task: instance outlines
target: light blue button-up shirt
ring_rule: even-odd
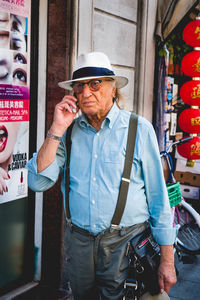
[[[86,116],[82,115],[76,119],[72,132],[72,143],[70,165],[70,191],[69,196],[70,206],[70,210],[72,222],[78,226],[97,234],[109,227],[113,216],[117,201],[123,170],[126,148],[130,112],[119,109],[115,103],[103,122],[100,130],[96,131],[88,122]],[[172,224],[172,216],[161,164],[158,146],[156,136],[153,128],[150,122],[139,116],[135,150],[129,188],[125,210],[119,227],[126,227],[149,220],[153,235],[159,244],[164,245],[169,245],[174,243],[176,231]],[[27,163],[28,172],[28,183],[30,188],[35,191],[44,191],[50,188],[57,181],[59,174],[65,172],[66,157],[65,134],[58,148],[56,157],[52,164],[46,169],[40,173],[37,172],[36,153],[34,154],[32,159]],[[65,178],[63,175],[61,186],[64,199],[65,199]]]

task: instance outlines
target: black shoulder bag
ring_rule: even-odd
[[[125,288],[126,298],[127,300],[132,293],[133,282],[136,272],[136,276],[138,280],[144,283],[146,289],[153,295],[158,294],[160,291],[157,274],[158,269],[160,261],[160,248],[154,239],[152,235],[149,226],[145,231],[138,235],[132,238],[129,243],[129,272],[128,277],[125,283]],[[129,124],[128,136],[127,143],[125,160],[124,167],[117,204],[115,210],[111,223],[111,228],[116,229],[119,225],[125,208],[127,197],[130,180],[131,169],[133,162],[133,160],[135,145],[137,129],[138,115],[134,114],[131,114]],[[71,133],[73,124],[68,128],[66,137],[67,155],[66,178],[66,193],[65,191],[66,199],[66,210],[68,219],[70,219],[69,202],[69,164],[70,160],[71,140]]]

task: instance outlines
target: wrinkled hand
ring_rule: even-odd
[[[5,179],[6,180],[8,180],[10,178],[8,174],[4,169],[0,167],[0,195],[3,195],[4,192],[8,192],[8,188],[7,187]]]
[[[51,133],[56,134],[54,135],[62,136],[67,128],[69,127],[73,120],[75,116],[79,109],[76,104],[77,100],[74,96],[70,95],[66,95],[62,100],[62,101],[58,103],[55,107],[53,121],[52,125],[50,129]]]
[[[161,293],[164,291],[166,291],[166,293],[169,293],[170,288],[176,283],[176,273],[175,268],[173,263],[165,262],[161,262],[158,271],[158,279],[161,291]]]

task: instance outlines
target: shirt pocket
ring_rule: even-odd
[[[104,156],[104,161],[105,163],[109,163],[120,164],[121,162],[124,158],[124,157],[120,151],[115,151],[111,150],[107,152],[106,152]]]

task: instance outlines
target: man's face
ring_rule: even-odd
[[[85,84],[81,93],[80,94],[76,94],[76,96],[78,100],[78,104],[82,112],[89,116],[92,115],[105,115],[109,111],[113,104],[113,98],[115,94],[116,89],[116,85],[114,81],[113,80],[105,79],[101,79],[102,81],[99,90],[95,91],[94,91],[86,84]],[[89,82],[88,80],[86,81],[81,81],[81,83],[85,83]]]

